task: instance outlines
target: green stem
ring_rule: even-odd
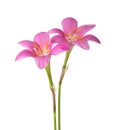
[[[64,76],[67,69],[67,64],[70,54],[72,50],[72,47],[70,50],[66,52],[66,54],[64,62],[62,69],[62,70],[59,82],[58,91],[58,130],[61,130],[61,87]]]
[[[47,73],[48,78],[50,86],[50,88],[53,87],[54,83],[53,85],[53,82],[51,73],[50,62],[46,67],[45,69]]]
[[[58,93],[58,130],[61,130],[61,119],[60,106],[61,93],[61,86],[59,84]]]
[[[68,51],[67,50],[66,55],[64,61],[63,68],[66,69],[67,63],[71,52],[73,48],[73,47]]]
[[[54,119],[54,130],[58,129],[55,127],[57,127],[56,124],[56,112],[53,113]]]
[[[55,90],[52,78],[50,66],[50,62],[46,67],[45,69],[47,73],[48,79],[49,79],[50,89],[52,93],[53,103],[53,114],[54,126],[54,130],[57,130],[56,125],[56,99]]]

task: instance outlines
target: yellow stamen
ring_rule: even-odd
[[[79,28],[78,30],[77,28],[76,34],[78,34],[82,29],[83,28]]]
[[[49,44],[50,43],[46,42],[46,49],[48,49]]]
[[[41,41],[39,44],[42,46],[40,46],[35,43],[33,43],[33,48],[34,46],[33,51],[34,55],[39,56],[48,55],[50,52],[49,47],[48,49],[49,44],[50,43],[46,42],[46,46],[44,48]]]
[[[64,35],[69,42],[71,43],[77,40],[81,40],[83,38],[80,36],[78,36],[78,33],[83,29],[81,28],[80,28],[75,31],[75,28],[72,28],[69,34],[64,34]]]
[[[35,43],[33,43],[34,48],[38,49],[36,50],[41,50],[39,46]]]

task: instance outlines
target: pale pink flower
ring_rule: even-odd
[[[26,48],[27,49],[25,49],[22,51],[17,55],[15,60],[19,60],[27,57],[33,57],[35,59],[37,66],[41,69],[45,68],[48,64],[50,60],[51,55],[56,55],[60,53],[69,49],[68,45],[58,44],[55,43],[51,43],[51,40],[48,33],[46,32],[41,32],[39,33],[35,36],[33,41],[25,40],[18,43]]]
[[[89,41],[93,41],[97,43],[100,43],[99,39],[93,35],[89,34],[85,35],[86,33],[95,27],[95,24],[83,25],[78,27],[78,22],[73,18],[68,17],[68,18],[63,19],[62,21],[62,25],[63,31],[57,28],[54,28],[49,31],[50,35],[52,33],[58,33],[58,35],[57,35],[52,38],[52,42],[64,43],[67,44],[65,43],[69,44],[70,48],[71,47],[75,45],[77,45],[84,49],[88,50],[89,48],[88,40]]]

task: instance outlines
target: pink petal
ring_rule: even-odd
[[[28,57],[34,57],[33,51],[32,53],[30,50],[24,50],[22,51],[16,56],[15,61]]]
[[[34,37],[34,41],[39,45],[45,47],[47,43],[51,42],[48,40],[50,40],[49,35],[47,32],[41,32],[35,35],[37,36]]]
[[[64,37],[60,35],[55,35],[57,36],[53,36],[51,39],[51,43],[50,41],[49,47],[51,50],[52,46],[56,46],[54,45],[58,43],[59,44],[66,43],[67,41]]]
[[[62,23],[62,27],[65,33],[69,34],[70,32],[77,29],[77,26],[78,22],[73,18],[68,17],[68,18],[63,19]]]
[[[93,35],[85,35],[87,36],[83,37],[86,41],[90,41],[88,40],[93,41],[97,43],[100,43],[100,40],[98,38]]]
[[[70,48],[70,44],[66,43],[62,44],[57,44],[52,50],[50,54],[56,55],[65,51],[69,50]]]
[[[55,35],[57,36],[53,36],[51,39],[51,42],[54,43],[63,43],[68,41],[62,36],[58,35]]]
[[[39,56],[35,57],[35,59],[37,66],[41,69],[45,68],[48,64],[50,60],[50,56],[49,55],[47,56]]]
[[[49,34],[56,33],[60,34],[60,35],[64,36],[64,35],[63,31],[57,28],[54,28],[48,31]]]
[[[92,29],[96,26],[95,24],[92,24],[88,25],[83,25],[78,28],[77,31],[78,36],[82,36],[86,33]]]
[[[22,40],[24,41],[19,42],[19,44],[29,49],[33,49],[33,41],[26,40]]]
[[[79,40],[75,42],[75,45],[77,45],[82,48],[88,50],[89,49],[89,45],[87,41],[85,40],[80,40],[79,42]]]

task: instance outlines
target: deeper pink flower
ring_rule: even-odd
[[[99,39],[93,35],[90,34],[86,35],[85,34],[89,31],[95,27],[95,24],[85,25],[81,25],[83,26],[78,27],[78,22],[73,18],[68,17],[68,18],[63,19],[62,21],[62,25],[63,31],[57,28],[52,29],[48,32],[51,33],[57,33],[60,35],[57,35],[52,38],[52,42],[59,42],[57,43],[61,42],[67,44],[65,43],[69,44],[70,47],[76,45],[77,45],[84,49],[88,50],[89,48],[88,40],[89,41],[93,41],[97,43],[100,43]]]
[[[70,48],[66,45],[52,43],[49,41],[51,41],[48,33],[46,32],[43,32],[39,33],[35,36],[33,41],[25,40],[18,43],[26,48],[28,49],[25,49],[22,51],[17,55],[15,60],[19,60],[27,57],[33,57],[35,60],[37,65],[40,69],[45,68],[48,64],[50,60],[51,55],[55,55],[60,53],[69,49]]]

